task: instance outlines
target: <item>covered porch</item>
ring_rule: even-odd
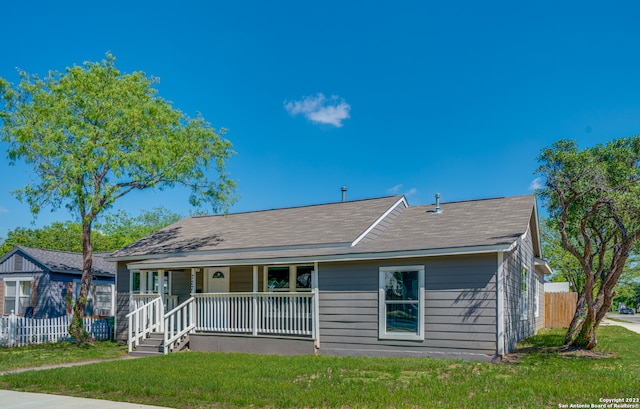
[[[130,352],[153,334],[163,334],[161,351],[167,353],[191,336],[200,335],[198,343],[208,340],[219,343],[220,339],[213,336],[232,335],[257,338],[307,339],[317,347],[318,307],[317,263],[301,265],[205,266],[163,269],[141,268],[134,264],[130,265],[130,313],[126,315],[128,322],[128,343]]]

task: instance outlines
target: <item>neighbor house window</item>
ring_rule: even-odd
[[[24,315],[27,309],[31,304],[31,286],[32,288],[31,278],[26,278],[20,279],[16,278],[14,279],[5,279],[4,284],[4,314],[9,315],[12,310],[19,315]]]
[[[285,292],[306,291],[310,291],[311,289],[313,266],[299,265],[301,266],[275,266],[267,267],[266,272],[266,290],[270,292]]]
[[[529,307],[528,303],[529,299],[528,294],[528,284],[529,276],[527,267],[522,267],[520,280],[521,302],[521,319],[525,321],[528,317],[528,307]]]
[[[404,267],[381,267],[379,271],[379,337],[385,339],[396,339],[419,340],[424,339],[424,308],[423,304],[424,282],[424,266],[406,266]]]
[[[109,283],[97,281],[93,281],[88,292],[85,308],[85,314],[90,316],[101,315],[113,315],[112,306],[112,297],[114,285]],[[80,280],[74,280],[73,287],[73,302],[77,301],[79,295],[81,284]]]

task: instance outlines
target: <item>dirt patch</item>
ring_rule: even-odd
[[[502,362],[514,364],[519,362],[522,357],[533,353],[545,356],[556,356],[560,358],[598,359],[615,357],[613,353],[600,351],[588,350],[573,346],[558,346],[552,347],[531,346],[520,348],[504,357]]]

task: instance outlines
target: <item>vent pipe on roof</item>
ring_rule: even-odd
[[[342,194],[342,202],[346,202],[346,196],[347,188],[346,186],[342,186],[341,188]]]
[[[435,209],[435,213],[438,214],[442,212],[441,208],[440,207],[440,193],[436,193],[435,196],[436,203],[435,204],[436,208]]]

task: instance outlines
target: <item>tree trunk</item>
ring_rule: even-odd
[[[88,298],[88,293],[91,285],[92,277],[92,255],[91,230],[91,221],[83,218],[82,225],[82,237],[83,259],[82,274],[80,290],[77,298],[73,307],[73,314],[72,321],[69,327],[69,334],[74,338],[78,345],[92,343],[92,338],[90,333],[86,331],[83,325],[83,321],[84,313]]]
[[[565,336],[564,345],[571,345],[578,331],[580,331],[582,322],[580,318],[581,312],[585,305],[584,289],[579,295],[577,302],[576,309],[574,315],[567,332]]]

